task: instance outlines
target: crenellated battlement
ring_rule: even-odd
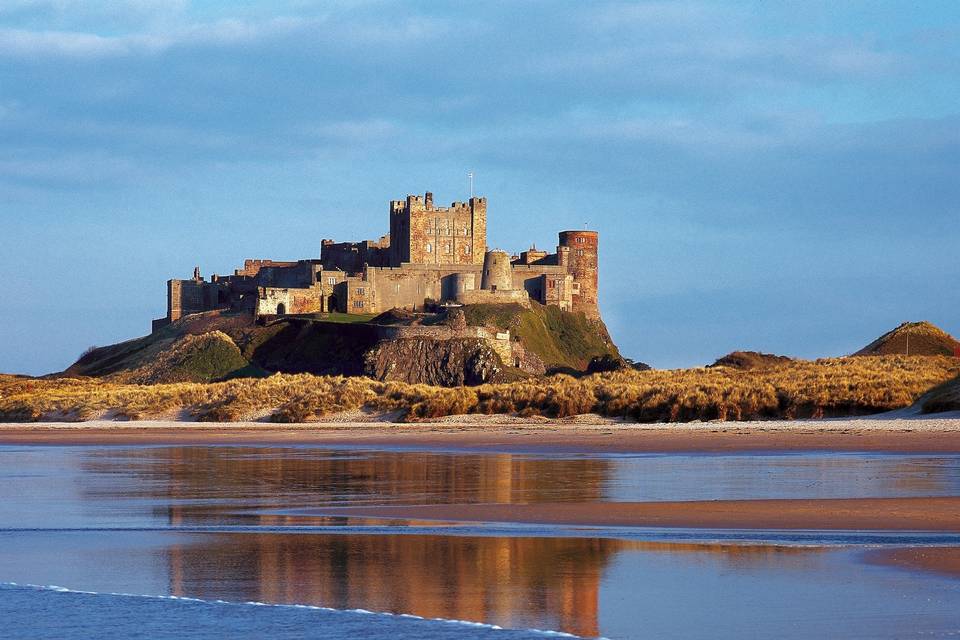
[[[416,210],[432,211],[438,214],[466,214],[478,207],[486,208],[486,197],[473,197],[467,201],[454,201],[448,206],[435,206],[432,192],[426,192],[423,196],[410,194],[405,200],[391,200],[390,205],[391,213],[398,213]]]

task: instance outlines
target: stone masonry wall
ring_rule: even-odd
[[[596,231],[566,231],[560,232],[560,246],[569,248],[569,271],[574,278],[572,301],[573,311],[583,311],[589,317],[599,317],[598,298],[598,235]]]
[[[308,288],[280,288],[264,287],[259,290],[258,294],[257,315],[275,315],[313,313],[321,311],[322,297],[322,285],[318,284]]]
[[[445,265],[450,264],[481,264],[486,247],[486,198],[472,198],[467,202],[454,202],[448,207],[434,207],[432,194],[428,192],[424,197],[409,195],[405,201],[392,201],[391,206],[391,233],[390,266],[397,267],[404,263]]]

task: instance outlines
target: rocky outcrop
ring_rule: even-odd
[[[634,361],[617,355],[605,354],[606,355],[593,357],[588,365],[586,373],[588,374],[627,370],[646,371],[652,368],[645,363]]]
[[[451,387],[465,385],[475,385],[498,381],[504,371],[505,365],[495,351],[484,340],[467,338],[442,340],[431,338],[404,338],[382,341],[366,353],[364,360],[364,374],[383,381],[399,381]]]

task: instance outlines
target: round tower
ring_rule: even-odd
[[[573,276],[574,288],[572,299],[573,310],[585,312],[589,316],[598,316],[598,235],[597,231],[578,230],[560,231],[559,238],[560,247],[566,248],[566,265],[569,273]]]
[[[511,260],[510,256],[507,252],[499,250],[494,250],[486,253],[484,257],[483,269],[481,281],[481,287],[484,290],[495,291],[508,291],[513,289],[512,276]]]

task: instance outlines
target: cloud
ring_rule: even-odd
[[[133,53],[154,53],[167,47],[170,43],[162,37],[147,35],[138,35],[107,37],[86,33],[51,31],[32,31],[17,29],[0,29],[0,55],[32,58],[67,57],[93,58],[106,56],[127,55]]]
[[[0,2],[0,199],[13,247],[0,255],[11,267],[51,252],[50,277],[32,281],[36,298],[72,310],[96,293],[83,288],[102,281],[105,264],[128,263],[142,269],[111,288],[125,304],[162,307],[162,284],[174,264],[201,258],[226,270],[249,251],[276,257],[315,255],[317,237],[373,237],[383,230],[379,213],[388,197],[429,188],[446,200],[461,197],[471,168],[491,201],[491,242],[520,242],[508,221],[522,220],[523,240],[554,243],[556,227],[588,220],[604,233],[605,304],[621,299],[624,317],[645,317],[643,334],[662,336],[672,359],[690,358],[691,335],[701,326],[705,290],[719,317],[731,317],[753,303],[742,291],[777,290],[781,300],[820,314],[821,304],[885,286],[893,270],[927,282],[955,267],[956,203],[960,198],[960,85],[957,25],[918,17],[926,5],[910,6],[883,21],[835,20],[845,7],[829,2],[784,5],[704,2],[493,2],[480,4],[277,0],[266,3],[61,0]],[[39,221],[55,221],[65,239],[88,234],[95,223],[110,229],[115,251],[93,265],[76,245],[41,229]],[[759,309],[755,326],[791,321],[778,302]],[[129,314],[128,334],[142,330],[142,319]],[[643,357],[643,336],[635,334],[631,353]],[[857,274],[858,283],[828,277],[833,272]],[[676,317],[690,317],[689,325],[671,333]],[[626,271],[639,274],[640,284],[616,278]],[[79,265],[67,274],[57,265]]]

